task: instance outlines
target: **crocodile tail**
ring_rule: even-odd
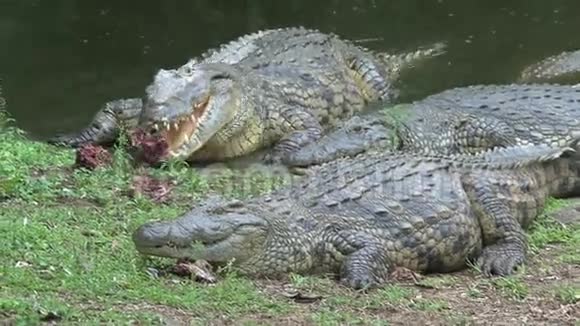
[[[446,53],[447,45],[445,42],[438,42],[430,45],[422,47],[414,51],[394,54],[384,52],[380,52],[375,55],[386,65],[392,74],[398,74],[405,69],[413,68],[422,62],[432,58],[440,56]]]
[[[413,68],[421,62],[434,57],[444,54],[446,47],[445,43],[439,42],[412,52],[408,52],[395,54],[383,52],[374,53],[376,61],[367,59],[359,58],[352,63],[351,68],[356,70],[362,75],[363,81],[375,90],[379,90],[379,100],[389,102],[398,97],[399,93],[392,85],[400,76],[402,71],[406,69]],[[384,66],[377,71],[378,66]]]
[[[78,147],[88,143],[103,145],[108,145],[114,143],[122,130],[130,130],[138,125],[138,121],[143,105],[141,98],[126,98],[112,101],[105,103],[95,115],[90,124],[78,132],[58,135],[47,140],[47,143],[58,146],[74,147]]]
[[[474,154],[468,155],[473,162],[483,164],[489,167],[504,168],[516,168],[528,166],[539,163],[547,162],[571,155],[577,152],[578,145],[580,138],[577,138],[564,147],[555,147],[544,144],[535,145],[531,144],[527,145],[519,145],[500,148],[495,148],[479,154]]]
[[[382,74],[375,62],[367,58],[356,58],[351,63],[350,68],[358,73],[363,82],[369,89],[369,93],[366,97],[373,98],[372,94],[375,90],[378,94],[378,100],[383,101],[390,101],[397,97],[398,93],[394,90],[392,88],[390,84],[390,80],[387,80]]]
[[[517,80],[518,83],[539,83],[544,82],[568,84],[572,83],[575,84],[580,76],[580,50],[575,51],[569,51],[563,52],[557,55],[551,56],[527,67],[521,72]]]

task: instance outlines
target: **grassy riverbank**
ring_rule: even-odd
[[[0,253],[3,259],[0,274],[0,321],[24,325],[48,322],[67,324],[135,324],[140,325],[182,323],[187,324],[371,324],[382,325],[403,323],[468,324],[472,321],[499,321],[516,325],[521,318],[528,317],[528,324],[557,321],[571,323],[573,313],[579,314],[580,280],[580,235],[578,224],[563,225],[546,216],[537,222],[530,236],[533,254],[529,266],[514,277],[489,280],[470,270],[461,273],[426,277],[416,283],[396,283],[366,294],[357,293],[341,288],[330,279],[292,276],[286,281],[252,281],[235,275],[235,271],[223,272],[217,285],[204,285],[185,278],[155,273],[174,262],[158,259],[144,259],[136,255],[129,236],[139,224],[152,219],[171,218],[183,213],[211,190],[240,198],[267,191],[281,183],[281,179],[255,173],[239,179],[238,173],[203,175],[195,169],[176,164],[160,169],[137,169],[132,167],[122,151],[115,152],[113,166],[90,171],[72,168],[75,152],[26,140],[21,131],[4,127],[0,133]],[[132,190],[135,175],[146,175],[171,182],[174,186],[166,203],[158,203]],[[553,200],[550,206],[551,213],[564,209],[574,203]],[[295,290],[311,298],[303,301],[287,294]]]

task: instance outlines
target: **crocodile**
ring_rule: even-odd
[[[525,83],[531,83],[546,82],[564,84],[576,84],[580,83],[580,50],[574,51],[566,51],[556,55],[548,57],[525,68],[521,73],[518,79],[518,82]]]
[[[367,114],[356,116],[342,123],[340,127],[320,139],[317,143],[306,146],[292,156],[292,160],[286,163],[290,166],[306,166],[318,164],[344,156],[352,156],[365,151],[387,148],[429,154],[446,154],[477,153],[490,148],[529,144],[546,144],[552,146],[561,146],[580,135],[580,88],[568,85],[536,84],[524,85],[512,84],[510,85],[477,85],[450,89],[415,102],[400,104],[386,108],[379,106]]]
[[[142,128],[163,138],[170,148],[162,160],[173,158],[190,161],[219,161],[252,153],[259,149],[272,147],[272,151],[267,156],[266,161],[280,161],[306,144],[314,142],[340,121],[360,112],[370,103],[395,101],[399,92],[394,86],[402,71],[426,59],[444,53],[445,44],[440,43],[408,53],[392,54],[373,52],[337,36],[303,28],[286,28],[262,31],[241,37],[216,49],[210,50],[176,69],[160,69],[146,90],[144,99],[117,100],[106,104],[86,129],[72,135],[58,136],[48,141],[54,144],[77,146],[86,143],[106,144],[117,138],[121,125],[129,129]]]
[[[344,285],[357,289],[379,286],[387,281],[393,268],[402,267],[421,273],[457,271],[464,268],[469,261],[473,261],[485,275],[508,275],[526,262],[527,244],[525,230],[542,210],[549,196],[564,197],[576,194],[580,186],[578,155],[571,147],[554,148],[546,145],[523,145],[491,150],[476,155],[430,156],[398,152],[366,153],[353,158],[339,159],[313,168],[309,176],[277,192],[245,200],[227,200],[217,195],[211,196],[180,218],[148,222],[138,227],[132,235],[137,252],[146,255],[193,260],[201,259],[216,265],[231,264],[242,274],[252,277],[281,278],[288,273],[307,274],[336,274]]]

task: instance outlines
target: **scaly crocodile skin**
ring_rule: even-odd
[[[565,196],[579,190],[580,183],[576,153],[568,148],[556,149],[543,145],[528,145],[484,152],[475,156],[431,157],[410,154],[378,153],[337,160],[317,167],[304,180],[272,194],[244,201],[226,201],[217,197],[211,197],[183,216],[175,220],[146,223],[136,230],[133,237],[137,250],[143,254],[177,258],[201,259],[220,264],[231,262],[245,274],[254,276],[277,277],[290,273],[337,273],[346,285],[357,289],[384,283],[393,267],[399,266],[422,272],[448,272],[463,268],[468,259],[476,259],[485,274],[508,275],[525,262],[527,246],[524,230],[542,210],[548,196]]]
[[[144,102],[138,99],[131,100],[132,106],[128,108],[123,101],[109,103],[105,112],[99,112],[90,126],[79,133],[53,138],[50,143],[77,146],[84,143],[104,143],[116,138],[121,121],[132,129],[136,125],[147,128],[158,125],[172,132],[179,127],[172,125],[192,118],[198,125],[183,147],[176,147],[171,156],[190,161],[217,161],[248,154],[258,149],[275,146],[268,158],[279,161],[304,146],[317,140],[339,121],[360,112],[370,103],[379,101],[389,103],[399,96],[395,85],[402,70],[414,66],[420,61],[444,53],[442,44],[409,53],[397,54],[375,53],[332,35],[302,28],[286,28],[259,32],[244,36],[217,49],[211,50],[176,69],[160,70],[147,90]],[[210,101],[203,115],[191,118],[193,108],[209,97]]]

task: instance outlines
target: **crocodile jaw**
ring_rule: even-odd
[[[166,155],[162,160],[173,158],[185,160],[202,147],[220,130],[235,117],[238,110],[240,93],[236,72],[230,66],[223,64],[209,64],[193,67],[190,72],[160,70],[156,76],[154,83],[147,88],[147,100],[139,123],[154,133],[159,133],[167,143],[168,149]]]
[[[214,135],[222,130],[225,126],[236,118],[240,107],[239,92],[233,89],[229,90],[224,89],[221,93],[209,97],[207,101],[203,106],[203,114],[195,118],[195,123],[191,127],[188,125],[183,125],[176,137],[177,141],[172,144],[169,142],[169,151],[168,156],[171,158],[186,160],[211,140]]]
[[[193,104],[193,109],[191,113],[175,118],[171,121],[164,119],[160,122],[151,123],[150,126],[154,132],[158,132],[167,143],[168,149],[167,158],[186,158],[191,153],[198,149],[204,143],[200,140],[199,133],[197,131],[199,126],[204,124],[206,117],[206,111],[208,107],[212,107],[212,99],[209,95],[197,104]]]
[[[233,261],[237,264],[242,263],[262,253],[266,237],[268,233],[268,224],[264,219],[251,214],[231,212],[219,215],[211,215],[197,209],[181,218],[173,221],[159,221],[147,223],[139,227],[133,234],[133,241],[140,254],[172,258],[185,258],[195,260],[201,259],[215,263],[227,263]]]

